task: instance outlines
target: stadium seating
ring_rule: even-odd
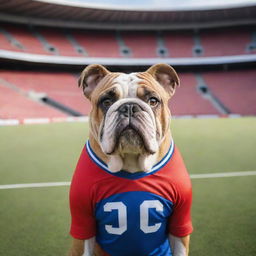
[[[180,74],[181,84],[181,86],[177,89],[175,94],[171,100],[169,106],[170,104],[171,113],[174,115],[198,115],[202,114],[207,115],[219,114],[217,110],[212,106],[210,102],[202,97],[197,90],[196,86],[197,84],[196,80],[194,75],[190,73],[186,74]]]
[[[90,105],[82,93],[82,90],[78,88],[77,83],[77,78],[74,74],[60,73],[34,72],[5,71],[0,71],[0,78],[7,82],[28,93],[28,92],[33,91],[39,93],[46,93],[47,97],[48,97],[84,115],[88,115],[90,109]],[[49,109],[53,109],[48,107],[45,110],[45,116]],[[16,105],[16,101],[12,101],[12,104]],[[29,100],[25,99],[24,98],[24,102]],[[51,112],[48,114],[52,116]],[[61,116],[63,115],[60,111]]]
[[[163,35],[166,48],[168,49],[169,55],[171,57],[175,57],[173,58],[180,57],[191,57],[193,56],[192,51],[194,43],[193,42],[193,37],[192,33],[186,32],[164,32],[164,35]]]
[[[32,100],[24,96],[24,93],[34,92],[39,93],[45,93],[48,97],[65,106],[84,115],[88,115],[90,111],[90,104],[87,99],[83,96],[81,89],[76,86],[77,82],[77,76],[73,74],[57,72],[52,73],[48,72],[14,71],[0,71],[0,79],[24,92],[21,94],[12,89],[0,85],[0,100],[1,104],[0,113],[0,118],[44,117],[61,117],[67,115],[54,108]],[[256,115],[256,107],[255,100],[256,96],[255,83],[256,76],[254,70],[247,70],[243,71],[233,71],[223,72],[219,71],[202,73],[201,75],[211,92],[231,113],[245,115]],[[181,85],[176,91],[176,93],[171,100],[169,104],[172,114],[176,116],[185,115],[212,115],[221,114],[212,104],[208,99],[204,98],[197,88],[198,84],[195,74],[191,73],[180,73]]]
[[[0,27],[0,49],[53,56],[53,55],[70,56],[112,58],[175,58],[203,56],[224,56],[256,53],[255,33],[251,27],[241,28],[207,29],[194,32],[190,31],[142,31],[108,31],[50,28],[8,24],[2,23]],[[88,115],[90,111],[90,105],[77,86],[77,75],[68,73],[32,71],[5,71],[1,70],[0,77],[6,84],[0,85],[0,118],[49,117],[62,117],[68,114],[23,95],[32,91],[45,93],[47,97],[68,108],[84,115]],[[202,80],[219,103],[231,113],[246,115],[256,115],[256,109],[255,70],[245,70],[243,71],[225,71],[205,72],[201,74]],[[210,115],[221,114],[210,99],[204,96],[198,89],[198,76],[192,73],[180,73],[181,86],[170,101],[170,107],[173,115]],[[12,86],[8,87],[8,83],[25,93],[20,93],[13,89]],[[9,97],[13,101],[7,101]]]
[[[93,31],[94,32],[86,31],[72,31],[72,34],[78,43],[84,48],[86,52],[89,57],[120,57],[120,54],[118,45],[114,32],[105,32],[99,31],[101,32]]]
[[[253,53],[253,51],[249,52],[247,48],[251,41],[251,30],[243,28],[243,29],[226,28],[224,29],[217,29],[210,32],[210,34],[208,30],[200,32],[201,41],[204,48],[204,56],[216,56],[237,55],[241,55],[247,53]]]
[[[15,91],[11,89],[4,86],[0,82],[0,119],[13,119],[36,118],[46,118],[59,117],[63,117],[68,116],[57,110],[38,102],[31,100]]]
[[[123,32],[122,31],[121,36],[125,44],[131,51],[131,57],[138,58],[154,58],[158,57],[157,54],[157,46],[156,37],[155,33],[150,33],[146,32],[140,33],[142,32]]]
[[[212,72],[203,74],[204,79],[206,83],[214,95],[233,113],[244,115],[256,115],[256,91],[255,87],[256,75],[255,70],[245,70],[241,71],[234,71]]]
[[[12,46],[12,45],[5,37],[1,32],[0,35],[0,43],[1,49],[12,51],[16,51],[19,50],[19,49]]]
[[[64,34],[64,32],[59,29],[47,28],[39,28],[41,29],[37,29],[37,30],[53,48],[55,52],[56,55],[69,56],[80,56],[82,55],[78,53],[72,45],[67,39]]]
[[[21,47],[17,47],[16,45],[12,44],[11,43],[12,49],[10,50],[15,51],[22,51],[30,53],[39,54],[50,55],[51,53],[45,50],[43,46],[40,42],[33,34],[29,29],[29,28],[25,26],[13,25],[6,25],[6,24],[1,26],[1,28],[8,32],[13,39],[18,41],[19,42]],[[5,49],[2,45],[5,46],[8,39],[1,37],[1,49]]]
[[[191,31],[167,31],[161,33],[162,47],[166,48],[167,54],[159,54],[159,34],[156,32],[149,32],[123,31],[119,32],[111,31],[70,30],[66,29],[65,31],[59,28],[52,28],[30,27],[20,25],[0,24],[0,44],[2,49],[47,55],[76,56],[81,56],[111,58],[119,58],[126,57],[141,58],[174,57],[213,56],[223,56],[256,53],[256,47],[249,47],[252,42],[252,37],[253,29],[228,28],[215,30],[203,30],[196,33],[196,34]],[[199,55],[195,53],[195,42],[200,42],[200,47],[203,48]],[[122,46],[129,50],[129,54],[123,54],[121,50]],[[73,43],[68,39],[67,34],[73,39]],[[122,45],[119,44],[121,39]],[[195,41],[195,34],[197,39]],[[80,50],[76,49],[80,47]]]

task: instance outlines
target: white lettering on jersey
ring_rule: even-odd
[[[161,226],[161,223],[157,223],[153,225],[149,226],[149,209],[156,209],[156,211],[163,212],[163,206],[161,202],[157,200],[145,200],[140,206],[140,229],[145,233],[153,233],[158,231]]]
[[[110,212],[114,210],[117,210],[118,212],[118,226],[120,227],[114,227],[111,225],[105,225],[105,228],[108,233],[118,235],[122,235],[127,229],[127,210],[125,205],[121,202],[109,202],[104,205],[104,211],[106,212]]]
[[[155,209],[159,212],[163,212],[163,205],[160,201],[156,200],[145,200],[140,206],[140,229],[145,233],[152,233],[156,232],[160,229],[161,225],[161,223],[157,223],[153,225],[149,225],[149,209]],[[105,225],[105,227],[106,231],[110,234],[121,235],[127,230],[127,209],[126,205],[122,202],[109,202],[104,205],[104,212],[112,212],[113,210],[117,210],[118,214],[118,227],[114,227],[111,225]]]

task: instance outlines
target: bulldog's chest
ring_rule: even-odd
[[[167,223],[172,213],[174,204],[170,198],[170,194],[173,193],[170,185],[157,179],[152,183],[149,179],[144,181],[143,178],[135,181],[122,179],[114,184],[108,181],[98,184],[100,188],[96,188],[98,192],[93,196],[99,197],[94,206],[94,212],[97,225],[97,242],[107,251],[111,251],[111,255],[120,255],[118,252],[122,247],[126,247],[126,254],[122,255],[146,255],[158,248],[159,252],[155,255],[171,255],[165,252],[170,251],[167,239]],[[128,241],[130,245],[128,249],[126,245]]]

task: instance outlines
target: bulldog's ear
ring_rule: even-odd
[[[97,64],[93,64],[88,66],[82,71],[82,72],[80,77],[78,81],[78,86],[82,88],[85,96],[86,96],[89,100],[92,92],[103,78],[108,74],[111,72],[101,65]]]
[[[175,92],[175,90],[180,84],[180,80],[176,72],[172,67],[167,64],[157,64],[152,66],[146,71],[146,72],[152,75],[159,83],[159,84],[163,86],[164,88],[168,93],[171,97]]]

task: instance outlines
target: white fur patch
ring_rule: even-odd
[[[118,89],[119,89],[121,96],[121,98],[135,98],[137,97],[137,93],[138,83],[142,80],[138,78],[136,73],[132,73],[130,74],[122,74],[115,78],[113,82],[116,84]]]
[[[152,168],[155,163],[156,163],[157,159],[157,154],[147,155],[142,155],[144,154],[140,155],[139,160],[139,165],[142,171],[149,173],[148,172],[152,171]]]
[[[172,248],[173,256],[187,256],[187,252],[185,247],[183,243],[181,238],[171,235],[169,235],[169,240]]]
[[[95,241],[95,237],[91,238],[87,240],[84,241],[84,252],[82,256],[93,256],[94,254],[93,250],[94,250]]]

